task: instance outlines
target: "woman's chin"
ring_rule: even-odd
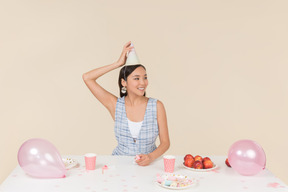
[[[144,91],[140,91],[138,90],[132,93],[130,91],[131,96],[133,93],[133,95],[140,96],[144,96],[145,94],[145,89]],[[128,95],[129,95],[129,94],[128,93]]]

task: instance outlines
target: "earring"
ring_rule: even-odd
[[[122,87],[121,90],[122,93],[125,94],[127,90],[126,87]]]

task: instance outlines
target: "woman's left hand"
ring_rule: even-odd
[[[137,164],[141,166],[146,166],[150,164],[153,160],[151,156],[148,154],[141,154],[139,155],[140,159],[136,161]]]

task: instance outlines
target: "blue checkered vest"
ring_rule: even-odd
[[[121,97],[123,98],[118,98],[116,106],[115,117],[115,125],[114,129],[116,138],[118,142],[118,146],[113,151],[112,155],[122,155],[133,156],[139,154],[147,154],[153,152],[156,148],[155,142],[157,137],[159,133],[158,129],[157,116],[157,99],[149,98],[146,109],[144,118],[141,129],[135,143],[128,126],[128,122],[126,114],[125,103],[125,97]]]

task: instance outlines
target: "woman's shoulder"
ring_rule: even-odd
[[[154,101],[154,102],[158,100],[158,99],[150,97],[148,97],[149,101]]]
[[[163,102],[158,99],[149,97],[149,101],[151,101],[151,102],[156,104],[158,108],[159,107],[164,107],[164,106]]]
[[[117,103],[118,101],[121,102],[125,102],[125,96],[121,97],[118,97],[117,99]]]
[[[157,104],[158,100],[158,99],[150,97],[148,97],[148,103],[155,104]]]
[[[125,105],[125,96],[117,98],[117,102],[116,105]]]

